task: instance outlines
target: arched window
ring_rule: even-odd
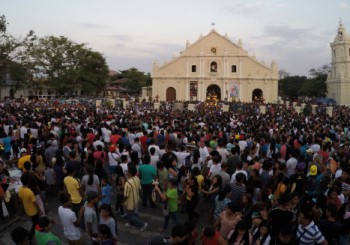
[[[217,72],[217,63],[215,62],[211,62],[210,67],[210,72]]]

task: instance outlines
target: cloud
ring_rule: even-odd
[[[92,29],[102,28],[106,27],[105,25],[94,23],[88,22],[85,22],[78,24],[82,27]]]
[[[103,38],[111,39],[121,41],[130,41],[135,38],[138,38],[136,37],[131,35],[119,34],[99,34],[95,35],[96,37]]]
[[[346,2],[340,2],[339,5],[340,7],[346,9],[350,9],[350,5]]]
[[[325,64],[329,64],[331,60],[330,59],[329,38],[332,34],[329,32],[322,32],[318,33],[313,27],[307,28],[293,28],[286,25],[267,25],[263,30],[261,35],[248,38],[247,46],[254,48],[258,61],[262,58],[271,60],[276,59],[280,69],[284,69],[292,74],[299,75],[308,75],[308,71],[312,68],[317,68]],[[311,65],[313,67],[307,67]]]

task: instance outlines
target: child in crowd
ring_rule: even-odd
[[[111,205],[111,186],[109,185],[108,178],[105,176],[103,176],[101,182],[101,204],[106,204]]]
[[[45,171],[44,174],[45,180],[48,190],[48,192],[54,195],[55,197],[57,194],[56,177],[55,171],[54,171],[53,167],[53,163],[51,163]]]
[[[117,223],[113,215],[112,210],[110,205],[106,204],[102,204],[99,209],[100,217],[99,222],[100,220],[100,225],[103,224],[107,225],[110,229],[112,235],[112,239],[117,240],[117,231],[118,233],[117,227]]]

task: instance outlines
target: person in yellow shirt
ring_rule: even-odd
[[[31,217],[32,221],[32,225],[29,236],[31,242],[33,238],[35,233],[35,227],[38,223],[39,222],[40,210],[36,202],[35,196],[33,192],[28,186],[29,182],[31,181],[31,177],[29,173],[24,173],[21,177],[21,181],[23,185],[24,186],[19,189],[18,195],[22,202],[24,207],[25,212],[27,216]]]
[[[18,169],[22,170],[23,171],[24,171],[24,167],[23,167],[25,162],[31,162],[30,158],[31,156],[26,154],[27,150],[24,148],[22,148],[21,151],[21,156],[18,161]]]
[[[67,189],[68,194],[70,194],[72,202],[72,210],[76,215],[78,218],[80,208],[83,204],[83,198],[84,194],[79,179],[75,177],[76,173],[76,168],[75,168],[71,166],[67,166],[66,171],[67,171],[67,175],[64,179],[64,184],[66,191]]]

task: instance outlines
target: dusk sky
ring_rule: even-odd
[[[195,42],[201,34],[207,35],[212,28],[211,23],[215,22],[215,30],[222,35],[227,34],[233,42],[237,43],[238,39],[242,40],[244,49],[251,55],[255,54],[258,60],[264,60],[267,65],[275,58],[280,68],[294,75],[308,75],[308,71],[312,68],[317,68],[325,64],[330,64],[330,44],[336,35],[340,17],[348,33],[350,33],[350,0],[263,0],[259,1],[251,0],[179,0],[175,1],[165,0],[130,0],[126,1],[114,0],[29,0],[25,1],[15,0],[6,1],[1,0],[0,15],[5,15],[9,23],[8,31],[15,36],[24,36],[29,30],[33,30],[40,38],[48,35],[65,36],[78,43],[88,43],[88,47],[100,52],[105,56],[110,69],[118,71],[135,67],[144,72],[151,72],[153,61],[158,60],[160,64],[171,59],[174,54],[178,55],[184,49],[187,40],[191,43]]]

